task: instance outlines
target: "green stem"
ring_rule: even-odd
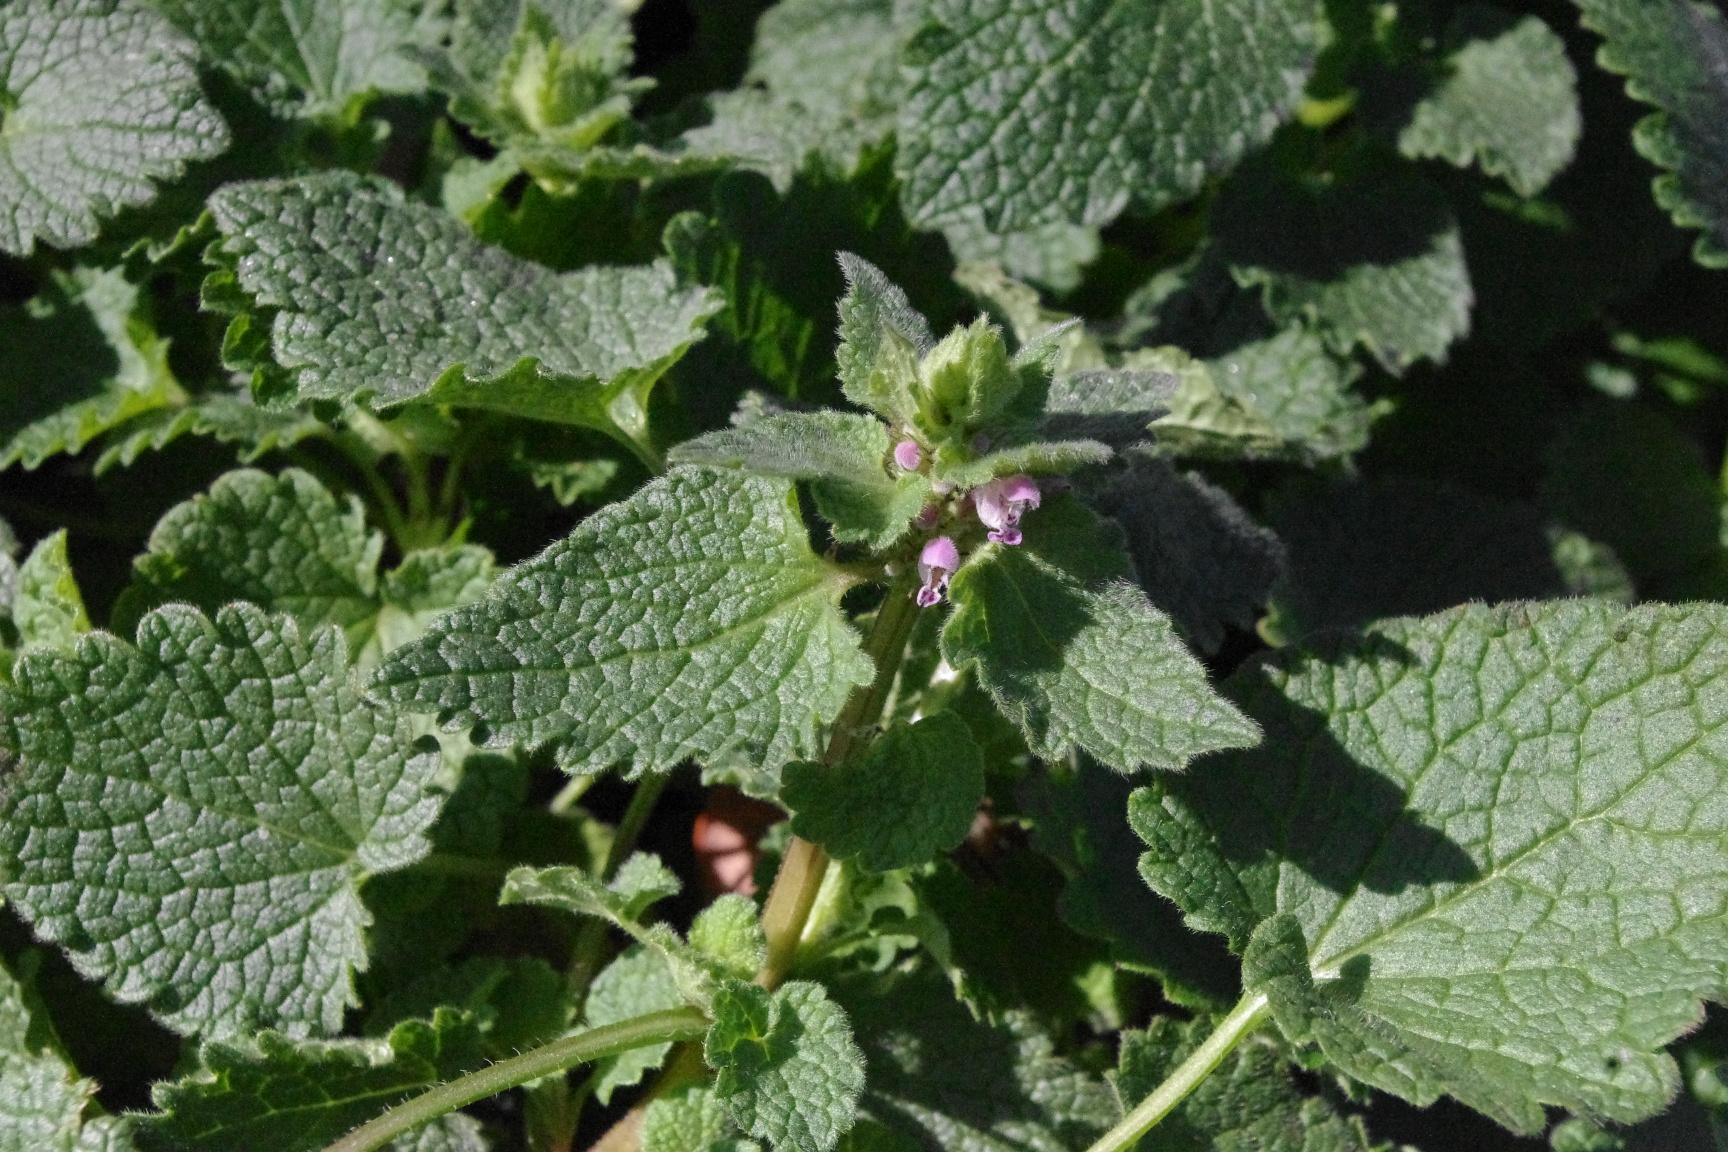
[[[563,815],[573,808],[577,803],[594,785],[600,778],[598,774],[587,774],[573,777],[554,797],[547,806],[553,815]]]
[[[919,614],[913,595],[917,582],[908,575],[890,585],[863,647],[873,662],[876,672],[870,685],[852,692],[832,727],[822,764],[834,768],[848,760],[857,744],[869,737],[879,720],[901,665],[907,641]],[[757,976],[757,983],[772,990],[790,973],[830,860],[822,847],[800,837],[793,837],[783,858],[761,917],[767,944],[767,957]]]
[[[681,1008],[641,1016],[560,1039],[434,1087],[395,1106],[331,1144],[324,1152],[375,1152],[399,1136],[448,1113],[522,1084],[624,1051],[659,1043],[691,1039],[704,1033],[708,1023],[701,1012],[693,1008]]]
[[[1268,1000],[1264,993],[1252,993],[1244,996],[1219,1023],[1211,1035],[1113,1129],[1091,1146],[1088,1152],[1122,1152],[1133,1147],[1142,1136],[1172,1112],[1228,1055],[1246,1036],[1253,1032],[1268,1015]]]

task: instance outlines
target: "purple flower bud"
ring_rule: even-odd
[[[973,490],[972,495],[975,509],[980,520],[990,529],[986,537],[993,542],[1015,547],[1023,541],[1018,525],[1024,510],[1037,508],[1042,500],[1038,484],[1028,476],[1019,474],[993,480]]]
[[[951,537],[941,536],[930,539],[924,546],[920,555],[918,570],[922,584],[915,596],[919,607],[930,607],[940,602],[947,588],[950,575],[959,567],[960,559],[957,547]]]
[[[897,465],[905,471],[915,471],[920,465],[922,461],[922,453],[918,444],[910,439],[904,439],[897,443],[893,450],[893,457]]]
[[[914,522],[915,526],[921,530],[928,530],[935,527],[941,516],[941,507],[935,503],[923,505]]]

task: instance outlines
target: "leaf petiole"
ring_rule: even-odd
[[[1248,993],[1222,1019],[1208,1038],[1117,1125],[1091,1146],[1088,1152],[1124,1152],[1167,1116],[1202,1082],[1214,1071],[1238,1044],[1264,1021],[1270,1009],[1265,993]]]
[[[556,1040],[434,1087],[395,1106],[326,1147],[325,1152],[376,1152],[399,1136],[452,1111],[545,1076],[635,1048],[696,1038],[704,1033],[709,1022],[700,1010],[686,1007],[639,1016]]]

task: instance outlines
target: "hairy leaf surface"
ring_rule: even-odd
[[[1625,1122],[1658,1112],[1673,1095],[1678,1073],[1660,1048],[1697,1022],[1701,999],[1720,994],[1728,948],[1728,745],[1728,615],[1717,605],[1625,609],[1594,601],[1459,608],[1433,617],[1384,622],[1358,641],[1244,671],[1231,684],[1232,695],[1267,728],[1264,746],[1135,794],[1130,821],[1152,848],[1141,864],[1149,882],[1180,904],[1194,927],[1223,932],[1273,981],[1274,1005],[1287,1032],[1311,1031],[1333,1063],[1356,1078],[1420,1103],[1449,1092],[1519,1132],[1541,1128],[1545,1103]],[[1300,991],[1276,968],[1293,953]]]
[[[240,603],[207,618],[188,607],[168,607],[143,618],[134,646],[102,632],[83,638],[73,654],[26,653],[0,698],[9,726],[0,736],[0,755],[15,762],[0,798],[0,850],[5,896],[41,937],[63,944],[79,969],[123,1001],[142,1003],[176,1031],[231,1035],[272,1026],[294,1035],[336,1031],[354,996],[351,973],[366,962],[364,931],[371,920],[357,891],[364,876],[405,866],[428,850],[424,832],[437,813],[438,799],[426,789],[439,758],[414,749],[410,723],[360,700],[349,685],[344,644],[333,630],[305,634],[291,621]]]
[[[632,773],[668,771],[684,758],[738,753],[774,769],[813,748],[816,724],[832,719],[852,687],[869,681],[873,669],[835,603],[845,584],[811,549],[788,482],[699,470],[679,470],[583,522],[571,536],[501,577],[483,601],[441,618],[424,637],[391,655],[374,681],[377,695],[406,707],[441,714],[457,725],[485,725],[492,743],[556,746],[560,764],[571,772],[595,772],[622,761]]]

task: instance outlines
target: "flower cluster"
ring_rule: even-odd
[[[992,480],[972,490],[967,497],[967,502],[987,530],[987,540],[1006,546],[1018,546],[1023,538],[1019,525],[1025,511],[1040,507],[1041,489],[1030,476],[1018,474]],[[920,607],[931,607],[941,601],[952,575],[959,567],[961,560],[958,546],[951,537],[944,535],[927,540],[920,554],[918,568],[921,584],[915,596]],[[905,441],[895,449],[896,461],[906,467],[905,459],[916,459],[917,445]],[[901,450],[909,445],[912,451],[903,454]]]

